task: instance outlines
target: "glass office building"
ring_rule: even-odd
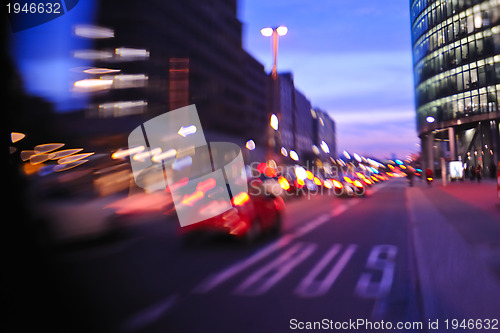
[[[481,165],[483,176],[494,175],[498,164],[499,146],[500,92],[500,0],[410,0],[416,112],[417,110],[417,128],[422,144],[422,156],[423,166],[438,171],[441,167],[440,159],[464,161],[466,171]]]

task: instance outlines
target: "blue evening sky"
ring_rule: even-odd
[[[409,10],[408,0],[386,0],[382,1],[364,0],[351,1],[339,0],[238,0],[239,17],[243,24],[243,47],[270,71],[272,59],[270,39],[259,34],[262,27],[285,25],[289,28],[288,34],[280,39],[278,61],[278,71],[293,71],[296,86],[311,100],[312,104],[328,111],[337,123],[338,149],[380,157],[389,157],[393,153],[401,157],[418,150],[414,116]],[[78,79],[78,74],[67,69],[87,65],[71,57],[72,50],[87,48],[86,41],[72,36],[72,25],[76,22],[92,22],[94,0],[84,0],[62,17],[37,27],[16,33],[11,50],[25,74],[24,79],[28,90],[34,94],[47,97],[57,105],[59,111],[69,110],[86,104],[86,99],[67,93],[71,88],[70,83]]]
[[[408,0],[386,0],[382,1],[364,0],[351,1],[331,0],[306,1],[302,0],[239,0],[239,17],[243,24],[243,47],[269,70],[272,64],[271,41],[260,34],[260,28],[284,25],[288,27],[288,34],[280,39],[277,65],[279,71],[289,71],[293,72],[296,87],[308,97],[313,105],[328,111],[337,124],[338,149],[383,158],[395,154],[399,157],[404,157],[409,153],[418,151],[415,126],[409,7]]]
[[[63,15],[53,20],[26,30],[13,33],[10,51],[19,69],[22,73],[24,85],[28,93],[45,98],[54,103],[57,111],[63,112],[85,107],[87,103],[86,96],[71,93],[72,83],[85,77],[81,72],[72,71],[71,68],[90,66],[88,61],[72,58],[72,52],[81,49],[88,49],[91,44],[87,39],[77,38],[72,34],[75,23],[84,24],[90,24],[94,21],[95,0],[82,0],[72,9],[68,11]]]

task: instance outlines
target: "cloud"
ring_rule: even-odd
[[[349,114],[340,114],[334,115],[337,125],[338,151],[348,150],[349,151],[381,158],[390,157],[393,153],[397,156],[404,157],[409,153],[418,151],[416,144],[419,140],[416,133],[414,118],[414,114],[408,111],[396,113],[389,111],[381,111],[373,113],[361,113],[357,115]]]
[[[369,111],[347,112],[338,111],[336,112],[329,112],[330,116],[339,124],[345,125],[350,124],[377,125],[381,125],[389,123],[396,123],[400,124],[403,123],[408,124],[414,122],[415,118],[415,114],[414,110],[409,110],[373,109]]]

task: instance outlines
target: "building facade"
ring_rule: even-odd
[[[311,111],[311,102],[305,95],[295,87],[292,73],[280,73],[277,80],[278,86],[278,105],[277,110],[280,120],[278,152],[282,146],[286,152],[293,150],[298,154],[300,163],[307,164],[307,161],[312,162],[315,157],[313,146],[315,138],[314,125],[314,120]]]
[[[323,162],[327,162],[336,157],[336,132],[335,123],[328,114],[327,112],[317,107],[312,107],[310,101],[307,96],[295,87],[292,73],[287,72],[285,73],[279,73],[277,81],[278,86],[277,93],[278,94],[276,110],[272,111],[277,113],[279,117],[279,125],[277,145],[275,151],[279,153],[280,150],[286,152],[295,151],[299,157],[299,164],[308,165],[313,165],[319,160]],[[298,162],[285,158],[281,158],[285,164]],[[270,86],[269,96],[273,96],[272,85]]]
[[[237,0],[181,1],[144,1],[140,3],[129,0],[121,1],[98,1],[97,25],[111,28],[114,32],[114,38],[99,40],[94,44],[97,50],[114,50],[118,48],[128,48],[147,51],[150,57],[145,61],[120,62],[103,60],[96,61],[95,65],[99,67],[121,68],[121,73],[146,75],[148,79],[144,89],[120,89],[104,96],[94,98],[94,108],[99,111],[99,105],[132,99],[147,101],[147,106],[142,117],[148,119],[173,109],[195,103],[208,141],[232,141],[244,147],[246,140],[253,139],[259,147],[265,144],[265,133],[267,118],[267,76],[262,65],[242,48],[242,24],[237,17]]]
[[[279,132],[280,144],[289,151],[297,149],[295,137],[296,129],[296,113],[295,88],[292,73],[282,73],[278,75],[278,87],[279,94],[278,101],[279,125]],[[270,91],[270,95],[272,95],[273,91]]]
[[[329,161],[330,157],[335,158],[337,157],[336,130],[336,126],[334,121],[327,112],[317,107],[311,108],[311,112],[313,119],[313,134],[314,132],[313,141],[315,146],[318,147],[319,155],[320,160],[325,161]]]
[[[462,160],[467,171],[481,165],[483,176],[494,175],[499,156],[500,84],[500,0],[410,0],[410,6],[417,129],[421,142],[423,166],[439,172],[442,157],[445,161]]]
[[[296,132],[295,137],[297,152],[303,156],[307,156],[311,151],[314,143],[313,120],[311,112],[311,103],[307,97],[303,93],[296,89],[295,90],[296,118]]]

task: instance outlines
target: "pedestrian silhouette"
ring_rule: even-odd
[[[415,173],[414,174],[414,169],[412,167],[408,167],[407,172],[406,172],[409,185],[409,186],[413,186],[413,180]]]
[[[426,177],[426,180],[429,186],[430,186],[434,176],[433,173],[432,169],[428,168],[427,168],[425,173]]]
[[[481,165],[478,164],[476,167],[475,172],[476,177],[478,182],[482,181],[481,180],[482,174],[482,170]]]
[[[476,175],[476,171],[474,167],[472,166],[469,167],[470,173],[470,180],[472,181],[474,180]]]

